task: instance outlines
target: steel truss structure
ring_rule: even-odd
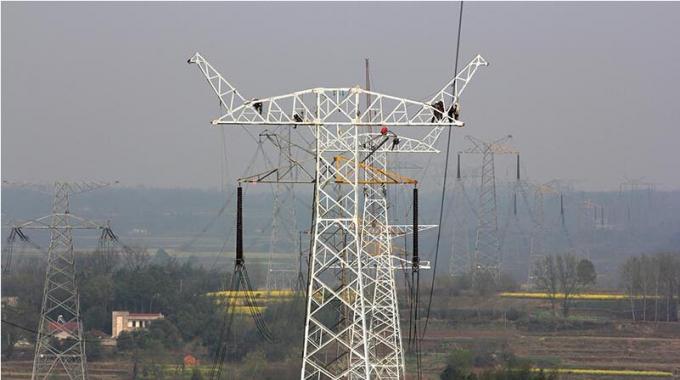
[[[482,154],[480,193],[479,194],[478,223],[476,234],[475,247],[471,262],[473,279],[489,276],[497,281],[500,277],[501,265],[502,261],[499,236],[495,176],[494,156],[500,154],[518,154],[515,150],[505,144],[512,137],[508,135],[492,142],[487,142],[471,136],[466,136],[470,146],[463,152],[469,154]]]
[[[619,222],[623,221],[623,223],[629,230],[640,230],[648,224],[650,215],[654,214],[653,205],[653,194],[655,190],[655,185],[640,178],[627,179],[619,187],[619,206],[621,211],[625,210],[625,215],[619,216]]]
[[[76,278],[74,248],[72,230],[100,230],[102,236],[107,236],[111,229],[106,225],[84,219],[70,213],[69,201],[70,195],[89,191],[109,186],[109,183],[89,182],[79,183],[55,182],[52,214],[33,220],[17,224],[13,229],[24,230],[49,230],[50,234],[45,281],[32,373],[33,380],[50,378],[62,372],[70,379],[87,379],[85,346]],[[53,339],[56,334],[65,335],[65,339]],[[42,186],[35,189],[43,191]]]
[[[410,232],[408,228],[389,226],[386,198],[381,185],[375,184],[360,174],[370,172],[361,166],[366,161],[379,170],[387,170],[387,153],[437,153],[436,143],[444,128],[464,125],[457,118],[460,95],[479,67],[488,63],[479,55],[428,102],[420,102],[365,90],[358,88],[315,88],[268,98],[247,100],[197,52],[188,62],[197,65],[226,109],[226,113],[212,121],[213,125],[287,126],[309,132],[314,143],[314,203],[313,241],[310,255],[303,360],[300,379],[335,379],[404,378],[404,369],[394,277],[394,269],[410,266],[391,254],[390,238]],[[360,108],[360,98],[367,95],[371,100],[365,109]],[[401,128],[406,135],[385,135],[393,128]],[[413,133],[424,129],[426,133],[413,137]],[[391,144],[374,142],[391,138]],[[371,176],[380,176],[381,171],[371,171]],[[378,127],[382,131],[373,133],[371,127]]]

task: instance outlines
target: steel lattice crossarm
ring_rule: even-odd
[[[68,193],[72,195],[91,191],[107,187],[120,182],[118,181],[109,182],[105,181],[93,181],[71,182],[64,182],[58,181],[53,184],[25,182],[21,181],[11,181],[3,180],[2,183],[5,186],[23,188],[27,188],[42,193],[52,195],[54,191],[55,186],[60,186],[68,188]]]
[[[454,104],[479,66],[487,65],[486,61],[479,55],[462,70],[461,75],[457,76],[445,85],[443,89],[434,96],[431,103],[426,103],[365,90],[358,87],[332,88],[315,88],[268,98],[247,100],[227,81],[197,52],[188,62],[197,64],[208,80],[227,111],[224,115],[213,121],[213,124],[243,124],[310,125],[331,123],[336,124],[376,126],[389,125],[419,125],[430,126],[434,124],[462,126],[463,123],[451,117],[444,117],[442,110]],[[372,100],[368,108],[360,111],[359,97],[369,95]],[[434,105],[439,100],[444,102],[441,110]],[[455,87],[455,93],[449,90]]]
[[[359,180],[359,184],[376,184],[385,185],[408,184],[417,185],[417,180],[399,174],[386,169],[380,168],[363,162],[359,162],[358,166],[364,174],[363,178]],[[335,159],[336,168],[339,172],[342,168],[345,170],[354,170],[355,165],[352,161],[351,163],[349,158],[342,156],[336,156]],[[341,176],[347,178],[352,178],[352,173],[346,172]],[[339,175],[335,183],[346,183]]]
[[[389,225],[388,232],[391,239],[402,237],[409,234],[413,233],[413,225]],[[423,231],[433,229],[438,227],[438,225],[418,225],[418,231]],[[372,231],[371,227],[364,227],[368,231]]]
[[[464,153],[473,154],[483,154],[487,153],[498,154],[518,154],[518,151],[506,143],[513,137],[510,134],[499,139],[492,142],[486,142],[482,140],[472,136],[465,136],[466,140],[468,140],[471,144],[471,146],[464,150]]]
[[[465,125],[455,118],[454,107],[458,107],[460,96],[479,67],[488,64],[481,56],[477,56],[433,97],[430,103],[421,102],[365,90],[358,87],[332,88],[315,88],[269,98],[246,100],[201,54],[197,53],[187,61],[198,66],[227,112],[212,124],[313,126],[321,124],[371,126],[418,126],[435,127],[421,139],[416,139],[400,136],[400,144],[392,148],[385,146],[380,150],[398,152],[423,152],[436,153],[434,146],[445,127]],[[330,132],[318,136],[324,143],[328,149],[342,151],[346,148],[345,143],[354,136],[340,134],[329,140],[323,137],[336,134]],[[365,109],[360,109],[360,98],[367,95],[371,97],[370,105]],[[359,132],[359,139],[366,141],[376,137],[377,133]]]
[[[30,229],[39,230],[43,229],[46,230],[55,228],[53,219],[57,217],[60,221],[59,228],[64,228],[74,230],[74,229],[97,230],[103,230],[108,228],[107,224],[100,223],[82,218],[73,214],[67,213],[56,213],[27,221],[23,221],[15,224],[12,228],[23,229],[21,230]]]

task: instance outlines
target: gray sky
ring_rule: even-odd
[[[368,4],[336,3],[191,3],[113,4],[75,3],[2,3],[2,177],[7,180],[48,181],[58,178],[83,179],[117,179],[128,186],[193,187],[218,187],[220,180],[220,133],[208,124],[218,113],[218,103],[197,69],[185,61],[198,50],[247,97],[264,97],[315,86],[351,86],[363,83],[363,57],[370,57],[374,90],[389,94],[422,100],[440,88],[453,74],[458,3],[390,3]],[[680,3],[465,3],[461,45],[461,66],[480,52],[491,64],[478,72],[461,100],[466,128],[454,132],[455,150],[460,149],[465,133],[489,139],[510,133],[521,152],[529,176],[538,182],[558,177],[579,180],[576,186],[587,189],[615,189],[625,177],[644,177],[664,188],[680,189],[680,107],[676,104],[680,85]],[[240,130],[227,130],[231,173],[240,173],[254,146]]]

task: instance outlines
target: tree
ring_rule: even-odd
[[[557,294],[559,290],[557,271],[554,256],[547,256],[539,259],[534,268],[533,273],[534,280],[538,289],[542,290],[546,293],[551,304],[553,317],[556,315],[556,310]]]
[[[95,335],[89,332],[85,334],[87,358],[89,360],[98,360],[102,355],[102,349],[100,339]]]
[[[563,316],[568,317],[573,294],[583,289],[594,282],[596,278],[596,271],[591,261],[585,259],[579,260],[574,255],[564,255],[548,256],[538,261],[534,271],[534,275],[537,287],[547,293],[554,315],[556,314],[556,304],[559,296]]]
[[[635,300],[640,292],[641,290],[641,267],[640,258],[634,257],[627,260],[623,265],[621,271],[621,280],[625,290],[629,297],[633,322],[637,320],[635,305]]]
[[[472,379],[471,369],[473,361],[473,355],[469,350],[457,349],[452,352],[447,359],[447,365],[440,375],[440,379],[445,380],[463,380]]]
[[[644,255],[629,258],[621,267],[621,283],[630,300],[631,312],[633,320],[649,320],[653,317],[654,321],[664,320],[669,321],[676,319],[678,304],[680,300],[680,255],[671,253],[661,253],[650,256]],[[647,303],[649,298],[653,299],[653,310],[649,310],[651,305]]]
[[[594,265],[590,260],[586,259],[581,259],[578,264],[577,269],[577,274],[579,283],[584,284],[595,284],[597,276]]]

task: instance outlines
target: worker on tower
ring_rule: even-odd
[[[440,100],[431,105],[434,109],[433,116],[431,120],[431,123],[441,120],[442,117],[444,112],[444,105],[443,101]]]
[[[457,102],[452,104],[448,111],[448,117],[450,122],[455,120],[459,120],[460,111],[460,107],[458,103]]]

